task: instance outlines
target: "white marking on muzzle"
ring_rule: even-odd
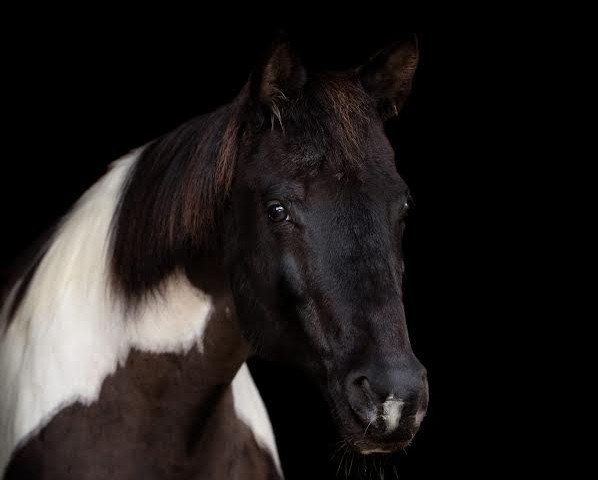
[[[382,405],[382,413],[380,417],[384,421],[387,431],[394,431],[398,427],[401,417],[402,410],[405,402],[399,399],[394,398],[391,394]]]

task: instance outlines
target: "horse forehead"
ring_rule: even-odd
[[[307,138],[294,138],[269,141],[267,146],[258,154],[249,171],[258,176],[266,174],[277,175],[282,178],[311,180],[316,177],[332,181],[353,177],[365,180],[396,175],[396,168],[394,162],[394,154],[390,143],[373,139],[370,134],[364,142],[362,154],[358,157],[353,157],[337,145],[334,139],[329,139],[320,141]]]
[[[291,162],[279,160],[274,160],[272,166],[259,168],[249,175],[248,184],[258,191],[263,193],[304,200],[311,198],[316,201],[328,199],[334,199],[337,203],[344,199],[353,203],[376,203],[376,201],[386,201],[398,198],[408,190],[406,183],[399,175],[392,159],[378,158],[352,168],[330,162],[325,158],[320,157],[312,163],[304,161]]]

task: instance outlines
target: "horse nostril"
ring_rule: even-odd
[[[353,382],[358,388],[358,389],[365,397],[368,401],[375,405],[381,405],[388,400],[391,400],[396,397],[391,386],[376,384],[366,376],[363,375],[356,378]]]
[[[376,400],[375,395],[372,389],[370,382],[366,376],[361,376],[356,378],[353,383],[357,386],[370,402],[377,403]]]

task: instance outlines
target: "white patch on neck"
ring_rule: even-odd
[[[212,305],[209,297],[191,286],[183,276],[175,276],[165,285],[164,294],[141,305],[134,318],[125,318],[124,309],[110,292],[108,256],[111,223],[126,177],[140,154],[138,150],[114,163],[109,172],[84,195],[60,224],[43,259],[39,265],[25,295],[6,332],[0,334],[0,474],[1,478],[13,451],[45,425],[58,411],[75,402],[90,404],[98,398],[103,380],[123,364],[132,347],[151,352],[183,352],[195,346],[202,350],[201,340]],[[7,324],[10,300],[0,312],[0,325]],[[13,298],[19,281],[7,299]]]
[[[270,421],[264,404],[257,388],[252,378],[247,364],[243,364],[232,382],[232,389],[234,401],[234,405],[237,415],[253,432],[256,440],[260,446],[270,452],[271,455],[280,476],[282,479],[282,471],[278,454],[274,435]]]

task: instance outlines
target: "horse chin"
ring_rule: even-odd
[[[344,441],[351,449],[360,454],[365,455],[380,454],[384,455],[396,453],[405,450],[410,444],[414,436],[415,435],[408,435],[409,438],[391,441],[381,441],[361,435],[347,434],[349,435],[344,435]]]
[[[410,443],[410,441],[386,443],[371,442],[366,440],[348,442],[352,449],[363,455],[368,455],[379,454],[386,455],[396,453],[405,449]]]

